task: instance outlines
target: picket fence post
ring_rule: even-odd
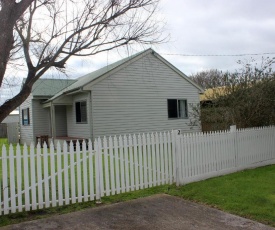
[[[56,150],[52,142],[48,150],[46,143],[42,147],[38,143],[36,151],[33,144],[28,148],[25,143],[22,151],[20,146],[2,146],[2,155],[0,155],[0,166],[2,166],[2,174],[0,180],[0,216],[12,213],[64,205],[91,200],[99,202],[102,197],[159,185],[174,183],[178,186],[192,182],[230,173],[248,168],[262,166],[275,163],[275,126],[237,130],[235,125],[230,127],[230,131],[190,134],[181,134],[179,129],[168,133],[142,134],[125,136],[96,138],[94,144],[89,140],[87,150],[87,143],[83,141],[81,150],[78,140],[75,149],[71,140],[69,146],[64,142],[62,151],[58,142]]]
[[[96,188],[96,201],[99,202],[100,202],[101,198],[101,168],[100,161],[99,159],[101,154],[100,150],[101,150],[99,146],[102,143],[100,142],[99,144],[100,138],[99,138],[97,139],[96,139],[94,144],[95,154],[95,173],[96,179],[95,177],[96,183],[95,182]]]
[[[173,182],[176,182],[176,132],[178,131],[173,130],[171,131],[172,141],[172,157],[173,173]],[[158,153],[159,151],[159,149],[156,149]],[[158,137],[158,133],[155,135]],[[158,156],[160,154],[156,155]],[[158,138],[156,139],[158,140]]]
[[[236,125],[231,125],[230,128],[230,132],[233,136],[233,145],[235,146],[233,146],[235,158],[235,167],[239,166],[238,165],[238,155],[237,140],[238,142],[237,137],[237,132]]]
[[[176,186],[179,186],[180,184],[181,179],[180,176],[180,171],[179,167],[183,167],[182,166],[179,159],[180,159],[182,152],[181,154],[180,137],[180,130],[173,130],[172,133],[173,139],[172,137],[173,150],[174,154],[173,152],[174,160],[173,159],[174,168],[174,179],[176,183]]]

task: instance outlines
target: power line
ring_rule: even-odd
[[[228,57],[235,56],[233,57],[240,56],[252,56],[269,55],[275,55],[275,52],[272,52],[268,53],[252,53],[248,54],[250,53],[242,54],[172,54],[164,53],[160,53],[161,55],[178,56],[195,57],[205,57],[203,56],[208,57]]]

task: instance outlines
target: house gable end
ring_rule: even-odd
[[[184,79],[188,82],[193,86],[199,90],[199,93],[203,93],[204,91],[204,89],[202,88],[194,82],[187,76],[173,65],[165,59],[160,55],[155,52],[154,51],[153,55],[159,59],[159,60],[165,64],[174,71],[178,74]]]
[[[109,135],[115,135],[129,133],[137,133],[161,131],[175,129],[180,129],[186,132],[190,130],[189,122],[189,118],[179,119],[169,119],[167,103],[169,99],[185,100],[191,112],[191,105],[199,103],[198,89],[187,81],[178,73],[172,69],[153,54],[150,54],[126,66],[98,83],[91,86],[92,112],[94,137]],[[193,131],[199,131],[199,127],[195,127]]]
[[[193,86],[198,89],[199,93],[203,93],[203,89],[195,83],[184,74],[165,59],[158,54],[153,50],[149,49],[133,55],[127,58],[125,58],[119,61],[107,66],[88,74],[81,77],[74,83],[72,84],[68,87],[60,91],[47,101],[52,101],[57,99],[58,98],[63,95],[65,95],[68,93],[73,93],[77,91],[83,91],[90,90],[90,89],[93,85],[97,84],[103,80],[107,77],[112,75],[116,73],[142,58],[148,55],[153,55],[157,58],[164,64],[166,65],[178,74],[185,80],[191,84]]]
[[[203,89],[190,79],[182,72],[165,59],[160,55],[155,52],[154,50],[150,49],[145,52],[141,54],[136,56],[130,60],[126,62],[114,69],[109,72],[106,73],[88,84],[83,87],[83,90],[88,90],[94,85],[100,82],[106,78],[118,72],[122,69],[125,68],[135,62],[142,58],[144,58],[148,55],[152,55],[158,59],[165,65],[182,77],[183,79],[189,83],[194,87],[198,89],[198,93],[203,93],[204,91]]]
[[[83,87],[83,90],[89,90],[93,85],[97,84],[102,81],[106,78],[110,76],[115,74],[121,70],[127,67],[133,63],[141,59],[142,58],[146,57],[148,55],[152,54],[154,51],[151,49],[150,49],[143,52],[138,55],[136,55],[132,58],[123,63],[115,68],[107,72],[96,79]]]

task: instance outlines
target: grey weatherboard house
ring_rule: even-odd
[[[153,50],[148,49],[88,74],[75,80],[59,79],[40,79],[34,84],[31,95],[27,99],[20,107],[21,143],[29,144],[36,141],[36,136],[47,135],[55,140],[76,139],[94,139],[95,137],[135,133],[163,131],[175,129],[180,129],[186,132],[195,131],[200,131],[200,126],[190,130],[188,112],[191,103],[199,103],[199,94],[204,91],[180,71]]]

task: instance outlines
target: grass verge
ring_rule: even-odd
[[[208,205],[240,216],[255,220],[275,227],[275,165],[248,170],[220,177],[210,179],[194,183],[179,187],[174,187],[169,190],[169,194]]]

